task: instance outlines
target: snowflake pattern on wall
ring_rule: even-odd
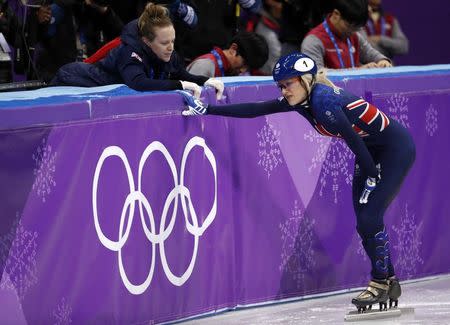
[[[426,133],[430,136],[434,136],[438,128],[438,113],[434,106],[431,104],[426,111],[425,124],[426,122]]]
[[[9,233],[0,237],[0,261],[5,261],[4,273],[8,275],[3,277],[0,283],[0,289],[9,290],[15,290],[21,302],[30,288],[37,283],[37,265],[36,258],[38,233],[30,231],[24,228],[17,212],[14,225]]]
[[[340,190],[339,179],[343,177],[347,185],[351,184],[353,179],[352,168],[352,163],[354,155],[342,139],[331,138],[331,142],[328,146],[328,140],[323,136],[314,131],[310,131],[304,135],[305,140],[316,143],[318,148],[314,156],[311,161],[311,164],[308,170],[310,172],[319,166],[323,166],[319,180],[320,188],[319,194],[322,196],[324,191],[327,187],[328,182],[331,178],[331,189],[334,195],[334,204],[338,203],[338,194]]]
[[[366,261],[368,260],[368,257],[366,252],[362,244],[362,242],[359,238],[358,242],[357,255],[362,256],[363,260]]]
[[[258,141],[258,153],[259,159],[258,163],[264,170],[267,174],[267,177],[270,178],[272,172],[276,168],[283,163],[283,161],[280,146],[280,141],[279,139],[281,132],[275,129],[273,125],[268,122],[268,118],[266,116],[266,122],[262,129],[257,133]]]
[[[421,230],[423,223],[417,224],[415,218],[415,214],[410,214],[408,211],[408,206],[406,203],[405,210],[405,214],[402,216],[399,227],[394,226],[392,227],[397,236],[398,245],[393,246],[397,253],[396,272],[403,278],[412,278],[416,273],[417,265],[425,263],[421,257],[420,250],[422,243],[420,239],[421,237]]]
[[[36,166],[33,171],[33,174],[35,178],[35,181],[32,187],[36,192],[38,196],[42,198],[42,202],[46,203],[46,197],[52,192],[52,188],[56,186],[56,183],[54,179],[54,175],[56,168],[56,161],[57,153],[53,151],[52,146],[47,144],[47,140],[44,138],[41,145],[37,148],[36,152],[31,156],[34,161]]]
[[[298,203],[297,199],[294,203],[294,207],[289,218],[279,225],[281,233],[282,244],[281,257],[281,263],[279,267],[280,271],[285,271],[292,275],[293,279],[296,281],[297,287],[300,287],[304,280],[306,274],[310,274],[316,263],[312,246],[313,240],[313,227],[315,223],[315,220],[311,220],[305,216],[304,212],[298,207]]]
[[[401,94],[394,94],[387,100],[389,113],[388,112],[389,117],[394,119],[406,128],[410,128],[408,113],[409,111],[408,107],[408,103],[409,99]]]
[[[54,325],[66,325],[72,323],[71,317],[72,313],[72,309],[67,303],[64,297],[61,301],[56,308],[53,313],[53,315],[55,319]]]

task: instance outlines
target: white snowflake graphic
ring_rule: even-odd
[[[297,287],[300,287],[304,280],[306,274],[310,273],[316,264],[314,257],[314,251],[312,247],[313,239],[313,227],[315,223],[315,220],[311,220],[305,216],[304,212],[298,207],[298,202],[297,199],[294,203],[294,207],[289,218],[279,225],[281,232],[282,246],[280,271],[286,271],[292,275],[297,284]]]
[[[33,190],[37,191],[37,195],[42,198],[42,202],[46,202],[46,198],[51,192],[52,188],[56,186],[56,183],[54,179],[54,175],[56,167],[55,163],[57,155],[57,153],[53,151],[51,145],[47,145],[47,140],[44,138],[41,145],[32,156],[36,166],[33,172],[35,179],[33,186]]]
[[[16,290],[19,300],[23,300],[29,288],[37,283],[37,265],[36,261],[37,241],[38,233],[27,230],[23,227],[18,212],[14,224],[9,233],[0,237],[0,262],[4,263],[4,271],[8,276],[2,278],[0,285],[0,289],[11,290]]]
[[[408,98],[400,94],[394,94],[387,100],[388,104],[389,116],[400,123],[402,125],[407,128],[410,128],[408,113],[409,110],[407,105],[409,100]]]
[[[259,140],[258,143],[259,148],[258,149],[259,158],[258,165],[262,166],[266,173],[268,178],[269,178],[274,169],[283,163],[283,161],[280,146],[280,141],[279,139],[281,132],[275,129],[268,121],[266,116],[266,123],[260,131],[256,133]]]
[[[426,132],[429,136],[433,136],[436,132],[438,128],[438,113],[434,106],[431,104],[426,111],[426,116],[425,120],[426,124]]]
[[[320,165],[322,165],[322,170],[319,181],[320,185],[320,189],[319,193],[321,197],[327,186],[328,179],[331,178],[332,182],[331,189],[334,194],[334,204],[338,203],[338,194],[340,190],[338,181],[343,176],[346,184],[352,184],[353,176],[351,172],[351,166],[354,155],[343,140],[332,138],[331,142],[328,146],[328,140],[323,136],[311,130],[306,134],[304,136],[305,140],[309,140],[318,144],[318,148],[314,156],[308,169],[309,173]]]
[[[55,319],[54,325],[64,325],[72,323],[71,317],[72,313],[72,309],[67,303],[64,297],[61,301],[56,308],[53,313],[53,315]]]
[[[408,206],[406,203],[405,209],[405,213],[402,217],[400,226],[398,227],[393,226],[393,229],[397,235],[398,245],[395,245],[394,248],[399,256],[396,265],[397,272],[404,278],[411,278],[415,275],[415,271],[418,265],[425,263],[421,257],[420,250],[422,243],[420,239],[423,222],[417,223],[415,219],[415,214],[409,214],[408,210]]]
[[[367,254],[364,248],[361,240],[358,240],[359,245],[358,246],[357,251],[357,255],[363,256],[362,257],[365,262],[366,261],[368,260]]]

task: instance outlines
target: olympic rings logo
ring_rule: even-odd
[[[92,192],[94,224],[100,242],[109,250],[118,252],[119,273],[123,282],[130,293],[137,295],[141,294],[149,287],[154,273],[156,245],[158,244],[162,265],[166,276],[173,285],[180,286],[184,284],[192,274],[197,255],[199,238],[214,221],[217,210],[217,170],[215,157],[203,138],[193,137],[187,143],[182,157],[180,178],[178,178],[178,172],[172,157],[164,145],[158,141],[154,141],[144,150],[139,163],[138,184],[136,189],[130,165],[124,151],[119,146],[110,146],[104,149],[97,163],[94,175]],[[129,192],[123,206],[120,219],[119,238],[116,242],[106,237],[101,228],[99,221],[97,207],[97,199],[98,183],[102,167],[106,159],[115,156],[120,158],[124,165],[129,184]],[[189,190],[184,185],[184,177],[186,161],[190,151],[196,146],[202,147],[214,173],[214,200],[211,208],[203,224],[199,226],[196,212],[192,203]],[[173,176],[174,187],[168,195],[163,208],[160,225],[159,234],[156,230],[154,214],[149,202],[141,191],[142,173],[145,162],[155,150],[161,152],[167,161]],[[152,259],[150,269],[144,282],[137,284],[131,283],[125,271],[122,260],[122,249],[128,239],[133,219],[136,201],[138,202],[140,219],[146,237],[152,245]],[[179,277],[173,274],[167,261],[164,243],[171,233],[173,229],[178,208],[178,199],[180,195],[181,203],[186,225],[188,232],[194,236],[194,247],[190,263],[184,273]],[[166,220],[169,207],[175,200],[172,216],[166,228]],[[149,218],[149,228],[144,217],[144,208]],[[192,222],[188,219],[188,207]],[[128,210],[128,216],[125,215]]]

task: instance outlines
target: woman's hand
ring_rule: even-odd
[[[36,14],[37,16],[38,23],[42,24],[46,23],[50,23],[51,17],[51,10],[49,6],[47,4],[46,6],[42,6],[38,9]]]
[[[221,80],[214,78],[209,78],[204,84],[204,86],[208,87],[209,86],[214,87],[216,90],[216,96],[217,100],[220,100],[222,97],[224,89],[224,84]]]
[[[377,63],[373,62],[369,62],[369,63],[363,65],[358,68],[362,68],[360,69],[368,68],[376,68],[378,67]]]
[[[392,66],[391,62],[385,59],[381,60],[377,62],[377,67],[384,68],[388,67],[392,67]]]
[[[184,90],[187,90],[192,91],[193,95],[197,98],[200,98],[202,88],[196,84],[192,82],[184,81],[180,81]]]

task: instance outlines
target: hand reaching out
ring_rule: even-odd
[[[204,103],[199,99],[195,98],[193,95],[186,91],[184,91],[178,90],[177,92],[181,94],[186,105],[187,105],[187,109],[183,111],[182,110],[182,115],[186,116],[199,115],[203,115],[207,114],[207,109],[208,105]]]
[[[207,86],[214,87],[217,93],[216,96],[217,100],[220,100],[222,97],[224,89],[224,85],[222,81],[218,79],[214,78],[209,78],[204,84],[204,86],[209,87]]]
[[[185,81],[180,81],[184,90],[188,90],[193,92],[194,97],[199,98],[200,98],[201,92],[202,91],[201,87],[196,84],[196,83]]]

